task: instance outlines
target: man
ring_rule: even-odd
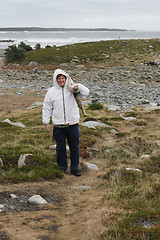
[[[79,169],[79,136],[80,138],[79,130],[79,126],[78,124],[80,116],[78,106],[73,94],[73,89],[76,85],[80,93],[81,97],[86,97],[89,93],[89,89],[83,85],[78,83],[79,84],[73,84],[73,82],[67,73],[61,69],[57,69],[54,73],[53,78],[53,86],[48,90],[43,103],[42,118],[46,129],[49,133],[51,130],[50,121],[50,117],[52,117],[52,122],[54,126],[53,132],[53,136],[56,142],[56,149],[57,163],[64,173],[66,172],[68,166],[67,162],[66,141],[67,140],[70,150],[71,169],[70,170],[73,175],[77,176],[81,176]]]

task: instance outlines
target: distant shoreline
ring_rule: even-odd
[[[5,28],[0,28],[0,31],[130,31],[126,29],[116,29],[100,28],[48,28],[32,27],[9,27]]]
[[[0,43],[3,42],[1,43],[6,42],[14,42],[14,40],[8,39],[10,40],[3,39],[5,40],[0,40]]]

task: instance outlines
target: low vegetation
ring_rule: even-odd
[[[80,126],[81,139],[80,146],[81,157],[84,161],[91,157],[89,149],[93,147],[97,144],[97,140],[101,140],[103,144],[99,146],[99,152],[96,157],[103,165],[103,171],[99,177],[101,179],[97,187],[97,191],[102,197],[99,207],[107,205],[111,207],[108,210],[107,215],[103,217],[103,224],[107,230],[103,232],[100,238],[104,240],[112,239],[119,240],[127,239],[128,240],[139,239],[156,240],[160,238],[160,220],[159,216],[160,210],[159,206],[160,194],[160,162],[159,147],[157,142],[160,138],[160,132],[156,130],[160,125],[160,111],[139,109],[135,108],[132,113],[126,113],[127,116],[137,116],[147,122],[147,125],[136,125],[136,120],[132,122],[122,119],[118,115],[113,114],[104,107],[100,109],[86,109],[87,113],[87,118],[81,117],[81,121],[95,120],[107,123],[120,134],[113,135],[110,131],[110,128],[103,129],[99,128],[95,129],[90,129]],[[0,122],[1,131],[0,136],[1,143],[0,156],[4,163],[1,167],[0,183],[13,183],[29,181],[41,181],[64,177],[63,176],[56,164],[55,150],[49,148],[53,143],[50,135],[47,134],[41,122],[41,108],[36,109],[11,112],[5,114],[1,120],[8,117],[12,122],[21,121],[27,128],[20,128],[4,123]],[[17,162],[20,155],[27,153],[33,154],[27,165],[19,169],[17,167]],[[103,139],[107,138],[114,138],[109,141]],[[150,154],[149,158],[142,157]],[[128,168],[132,170],[125,170]]]
[[[46,46],[43,50],[37,42],[35,49],[29,49],[29,46],[22,42],[20,46],[16,47],[15,45],[10,46],[6,51],[6,63],[12,63],[14,62],[24,64],[28,64],[31,62],[36,62],[40,64],[47,65],[55,65],[64,63],[73,64],[83,64],[87,66],[101,64],[111,66],[118,64],[123,65],[130,65],[134,63],[145,62],[152,62],[159,54],[160,48],[160,44],[159,39],[139,40],[118,40],[93,42],[69,45],[57,47],[55,46]]]

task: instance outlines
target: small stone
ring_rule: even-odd
[[[81,185],[79,186],[74,186],[71,188],[76,189],[88,190],[92,188],[91,187],[87,185]]]
[[[51,149],[56,149],[56,143],[55,145],[52,145],[48,148]],[[69,146],[66,146],[66,150],[69,151]]]
[[[125,120],[132,121],[136,120],[136,118],[134,117],[124,117]]]
[[[25,162],[28,156],[32,156],[32,154],[23,154],[25,155],[20,155],[18,162],[18,168],[21,168],[22,166],[26,166],[26,163]]]
[[[87,163],[87,167],[93,170],[97,170],[96,171],[100,169],[97,167],[97,165],[90,163],[87,162],[86,165]]]
[[[28,202],[31,204],[35,204],[39,205],[43,204],[47,204],[47,201],[44,199],[39,195],[35,195],[31,197],[28,199]]]
[[[109,105],[108,108],[108,110],[112,111],[116,111],[121,109],[120,106],[113,105]]]
[[[10,194],[10,196],[12,199],[16,199],[18,197],[14,194]]]
[[[156,59],[154,62],[155,64],[160,65],[160,59]]]
[[[0,159],[0,166],[3,166],[3,162],[1,158]]]
[[[2,204],[0,204],[0,208],[1,210],[5,208],[6,207]]]
[[[82,69],[86,67],[85,66],[81,64],[80,64],[76,65],[77,70],[78,69]]]
[[[15,93],[18,95],[23,95],[27,93],[23,90],[20,90]]]
[[[149,159],[150,157],[150,155],[145,154],[147,155],[142,155],[141,158]]]
[[[112,129],[108,132],[115,134],[119,133],[114,129]]]
[[[127,171],[131,171],[129,170],[134,171],[142,172],[140,169],[130,168],[126,168]]]
[[[36,62],[31,62],[27,65],[30,67],[35,67],[39,64]]]
[[[56,149],[56,144],[54,145],[49,146],[49,149]]]
[[[156,142],[159,147],[160,145],[160,141],[158,141]]]

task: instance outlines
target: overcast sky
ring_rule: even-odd
[[[132,30],[155,30],[160,31],[160,0],[0,0],[0,27],[55,27],[84,28],[97,28],[101,27],[110,28],[118,28]]]

